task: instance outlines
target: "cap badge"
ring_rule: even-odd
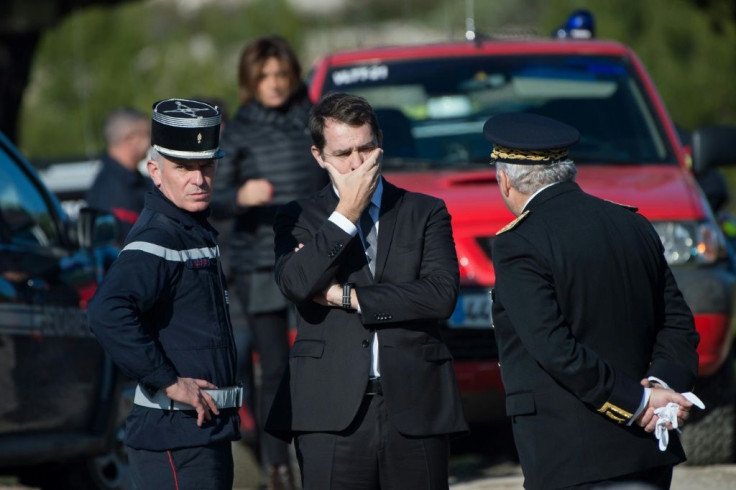
[[[202,132],[198,133],[197,138],[197,143],[200,144],[201,144],[202,140],[202,133],[200,133]]]
[[[198,111],[205,111],[209,108],[193,108],[188,106],[180,101],[175,101],[177,108],[175,109],[167,110],[162,112],[169,113],[181,113],[187,115],[191,117],[199,117],[197,114]]]

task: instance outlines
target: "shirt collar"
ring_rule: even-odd
[[[371,198],[371,203],[376,206],[376,208],[380,210],[383,191],[383,178],[379,177],[377,185]],[[335,194],[339,199],[339,193],[336,187],[333,185],[332,187]]]
[[[379,177],[377,186],[373,194],[371,199],[371,203],[373,204],[380,210],[383,191],[383,181],[382,177]]]

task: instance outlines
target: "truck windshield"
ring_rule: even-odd
[[[581,140],[571,151],[571,156],[577,164],[619,165],[624,164],[675,164],[672,152],[633,73],[624,59],[616,57],[569,56],[518,56],[514,55],[374,62],[334,67],[326,76],[324,91],[344,91],[364,96],[375,107],[384,136],[384,163],[390,166],[410,167],[418,163],[460,166],[469,164],[488,163],[490,148],[482,133],[482,126],[489,117],[499,113],[523,111],[552,117],[576,127],[581,133]]]

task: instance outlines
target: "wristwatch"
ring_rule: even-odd
[[[352,310],[351,303],[351,291],[353,284],[345,282],[343,285],[342,308],[346,310]]]

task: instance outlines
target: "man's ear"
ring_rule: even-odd
[[[322,153],[316,146],[312,145],[311,148],[311,152],[313,156],[321,168],[325,169],[325,165],[322,159]]]
[[[160,187],[161,181],[159,163],[153,160],[149,159],[147,163],[147,169],[150,176],[156,187]]]
[[[504,197],[509,197],[510,193],[510,182],[506,173],[502,170],[498,170],[497,174],[498,178],[499,187]]]

